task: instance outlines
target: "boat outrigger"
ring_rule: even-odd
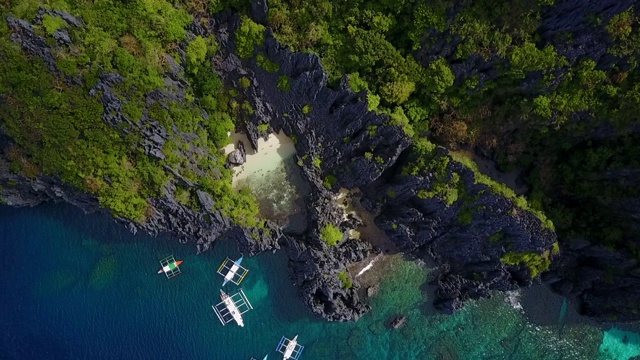
[[[242,317],[242,315],[253,308],[243,291],[241,290],[237,293],[231,296],[227,294],[222,290],[220,290],[222,302],[212,307],[222,324],[225,325],[234,320],[239,326],[244,327],[244,323]]]
[[[159,261],[162,267],[157,271],[157,274],[161,274],[164,273],[168,279],[175,277],[181,273],[179,266],[183,263],[183,260],[176,261],[173,255],[171,255]]]
[[[304,348],[304,347],[297,343],[298,334],[291,340],[283,336],[278,345],[276,351],[283,354],[283,360],[287,360],[290,359],[294,360],[298,360]]]
[[[238,260],[234,261],[227,257],[219,268],[217,272],[224,277],[223,287],[230,281],[237,285],[242,281],[248,272],[248,270],[240,265],[244,257],[240,257]]]

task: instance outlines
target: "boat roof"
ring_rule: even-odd
[[[173,255],[171,255],[159,260],[162,269],[167,278],[170,279],[182,273],[177,263]]]
[[[242,256],[237,260],[233,260],[227,257],[220,266],[216,272],[221,275],[225,279],[224,283],[226,284],[227,280],[237,285],[239,285],[245,277],[249,271],[249,270],[240,265],[243,258]]]

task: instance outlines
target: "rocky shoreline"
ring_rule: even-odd
[[[223,49],[212,61],[227,85],[239,89],[240,77],[251,79],[250,86],[241,91],[240,99],[248,101],[256,112],[248,115],[245,131],[251,143],[244,145],[256,148],[258,138],[280,130],[296,140],[297,159],[312,190],[307,199],[307,230],[301,234],[288,234],[270,221],[264,229],[249,229],[234,224],[213,206],[215,202],[207,192],[195,190],[202,210],[196,211],[178,202],[174,196],[176,183],[167,183],[164,196],[149,200],[155,211],[143,225],[124,219],[115,219],[134,233],[140,230],[155,235],[162,233],[170,234],[182,242],[196,244],[198,252],[208,251],[218,237],[235,239],[242,254],[253,255],[285,246],[292,278],[304,301],[314,314],[331,321],[354,321],[371,309],[359,296],[357,280],[352,288],[344,289],[337,273],[377,252],[367,241],[348,238],[331,248],[320,239],[319,230],[327,224],[337,225],[344,233],[361,225],[357,218],[343,219],[343,211],[334,200],[338,188],[361,189],[364,208],[377,215],[375,222],[401,250],[418,258],[434,260],[439,267],[435,305],[441,312],[450,313],[460,308],[467,300],[490,296],[492,290],[512,290],[532,284],[531,271],[524,265],[507,265],[500,260],[505,251],[543,253],[552,249],[557,237],[532,214],[517,207],[514,201],[492,193],[484,185],[476,183],[473,172],[459,163],[451,161],[447,168],[448,174],[458,173],[471,201],[454,203],[452,207],[437,197],[423,200],[417,192],[433,185],[434,177],[402,175],[397,164],[403,160],[412,143],[400,127],[389,125],[387,116],[368,111],[366,94],[350,92],[345,78],[337,90],[327,87],[327,76],[317,55],[294,53],[280,44],[268,29],[264,44],[256,49],[280,67],[276,73],[260,68],[255,59],[244,61],[235,55],[234,32],[240,21],[239,15],[223,12],[210,19],[196,19],[190,29],[193,35],[215,35]],[[69,202],[88,212],[103,211],[96,197],[83,193],[53,177],[43,176],[33,179],[11,172],[9,162],[0,155],[0,184],[15,184],[10,187],[0,187],[0,198],[10,206],[34,206],[44,201]],[[132,126],[144,126],[144,149],[147,154],[160,158],[162,147],[168,136],[166,129],[144,114],[140,124],[129,121],[122,111],[122,102],[110,90],[118,81],[119,74],[104,74],[91,94],[99,96],[105,109],[102,120],[113,126],[125,121]],[[9,17],[7,21],[14,31],[12,37],[29,55],[41,57],[52,72],[56,73],[55,60],[44,39],[36,35],[30,22]],[[172,71],[165,76],[172,89],[147,94],[147,101],[161,103],[165,99],[185,101],[183,67],[168,57]],[[266,24],[266,3],[254,2],[251,14],[256,22]],[[57,10],[57,15],[73,26],[81,26],[82,20]],[[461,212],[470,208],[476,209],[469,224],[458,221]],[[280,76],[288,76],[290,87],[289,92],[277,91]],[[168,168],[183,186],[196,188],[174,169]],[[0,150],[11,143],[11,139],[0,134]],[[335,182],[329,190],[324,183],[327,176],[335,177]],[[71,40],[61,32],[58,40],[61,44]],[[71,84],[81,80],[66,77]],[[261,125],[268,125],[268,131],[261,131]],[[48,11],[42,10],[36,22]],[[367,129],[376,126],[375,135]],[[393,197],[379,195],[393,192]],[[195,134],[179,134],[186,138]]]

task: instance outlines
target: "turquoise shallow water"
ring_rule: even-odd
[[[251,270],[242,285],[255,310],[244,315],[246,327],[221,326],[210,307],[219,301],[218,291],[223,279],[214,272],[226,256],[238,257],[234,244],[222,240],[208,253],[196,256],[194,247],[165,239],[131,234],[103,215],[85,215],[69,205],[46,205],[31,209],[15,209],[0,205],[0,308],[0,359],[248,359],[253,356],[261,359],[268,352],[271,359],[281,358],[273,351],[282,335],[297,335],[305,348],[301,359],[627,359],[640,354],[640,334],[614,329],[605,332],[589,324],[559,322],[545,325],[532,325],[500,295],[472,304],[456,315],[448,316],[431,313],[425,293],[427,276],[424,268],[398,257],[391,273],[384,279],[379,294],[370,302],[374,310],[356,323],[341,324],[327,323],[311,317],[298,299],[296,291],[290,281],[284,253],[264,254],[242,263]],[[170,281],[156,274],[159,259],[170,254],[185,261],[181,275]],[[393,331],[385,327],[386,320],[398,314],[410,316],[405,328]],[[556,319],[563,319],[559,303],[546,309]]]

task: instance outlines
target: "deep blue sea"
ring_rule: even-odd
[[[86,215],[70,205],[47,204],[39,207],[16,209],[0,205],[0,359],[241,359],[257,358],[282,359],[274,350],[281,337],[299,335],[299,342],[306,347],[300,359],[625,359],[640,355],[640,335],[613,327],[604,330],[578,318],[562,299],[541,287],[525,292],[519,300],[525,310],[517,309],[515,299],[499,294],[490,299],[475,302],[451,317],[430,311],[427,287],[428,273],[422,266],[399,256],[392,260],[392,270],[383,278],[379,294],[371,300],[372,311],[356,323],[326,323],[311,316],[300,301],[290,280],[285,253],[265,254],[242,262],[250,271],[241,286],[255,309],[244,315],[245,327],[221,326],[210,306],[219,302],[219,290],[223,279],[215,271],[226,256],[239,257],[234,244],[222,240],[209,252],[196,256],[194,246],[165,238],[131,234],[103,214]],[[170,280],[156,274],[159,259],[170,254],[184,261],[181,275]],[[390,318],[399,314],[409,315],[406,327],[390,331],[385,325]]]

